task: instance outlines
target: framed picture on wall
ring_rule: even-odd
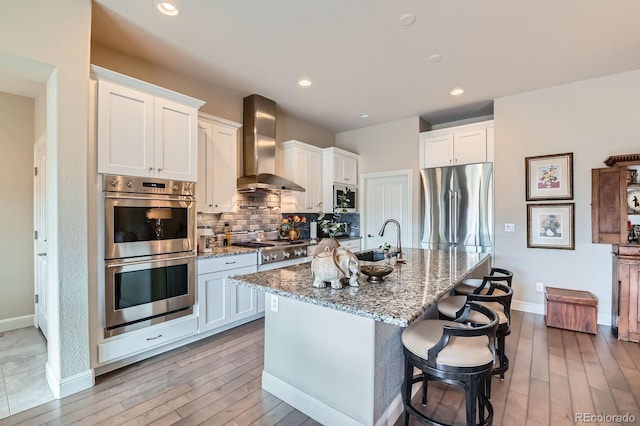
[[[560,154],[537,156],[525,158],[526,182],[526,201],[551,200],[568,200],[573,198],[573,153]]]
[[[575,240],[574,225],[575,221],[574,210],[574,203],[565,203],[561,204],[527,204],[527,247],[532,248],[560,249],[575,250]]]

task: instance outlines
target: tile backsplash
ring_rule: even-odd
[[[229,223],[233,241],[252,241],[256,239],[257,231],[264,231],[264,239],[278,239],[278,234],[277,230],[283,219],[294,214],[283,214],[280,210],[280,194],[265,192],[257,192],[253,193],[237,193],[237,208],[235,212],[213,213],[197,213],[197,225],[210,225],[220,241],[224,231],[224,224]],[[349,232],[352,236],[360,236],[360,219],[358,213],[342,214],[341,221],[351,224]],[[301,239],[310,238],[309,223],[318,220],[318,214],[299,213],[298,216],[305,216],[308,222],[302,227]],[[321,230],[318,230],[318,238],[322,237]]]

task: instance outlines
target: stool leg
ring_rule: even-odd
[[[427,377],[425,373],[423,373],[422,376],[422,401],[421,401],[423,406],[426,406],[427,396]]]
[[[498,338],[498,353],[500,362],[499,371],[500,379],[504,381],[504,374],[508,367],[509,361],[505,353],[505,335],[501,334]]]
[[[466,422],[467,426],[476,426],[476,414],[477,412],[476,407],[478,403],[478,384],[473,378],[467,380],[464,385],[465,389],[466,409]]]

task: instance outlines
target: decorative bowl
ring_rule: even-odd
[[[363,273],[368,276],[367,281],[373,283],[378,283],[384,281],[382,277],[389,275],[393,271],[393,267],[385,265],[361,265],[359,270]]]

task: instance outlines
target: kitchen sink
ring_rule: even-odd
[[[368,251],[367,251],[356,253],[356,257],[360,260],[365,261],[373,261],[371,262],[379,261],[384,259],[384,253],[378,251],[372,250]]]

